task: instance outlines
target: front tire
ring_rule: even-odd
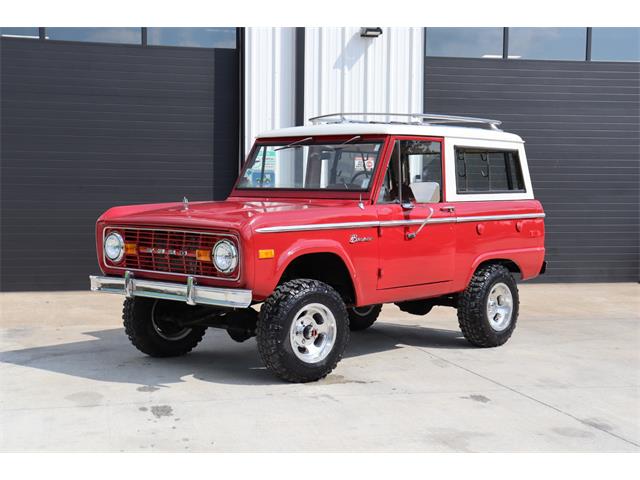
[[[198,326],[184,327],[179,324],[188,306],[179,302],[138,297],[125,299],[123,310],[123,319],[125,332],[133,345],[140,351],[152,357],[169,357],[185,355],[193,349],[201,340],[207,328]]]
[[[504,344],[511,336],[516,326],[519,310],[519,296],[516,282],[512,275],[503,265],[493,264],[481,268],[475,272],[468,286],[460,296],[458,306],[458,317],[459,325],[464,336],[472,345],[479,347],[495,347]]]
[[[349,326],[351,331],[359,331],[364,330],[372,326],[377,319],[382,309],[382,304],[376,304],[363,307],[353,307],[348,309],[349,321]]]
[[[339,294],[330,286],[320,281],[307,279],[299,279],[287,282],[277,287],[273,294],[264,302],[260,312],[257,328],[257,343],[260,356],[266,367],[279,378],[291,382],[307,382],[316,381],[325,377],[333,370],[341,359],[349,338],[349,320],[345,305]]]

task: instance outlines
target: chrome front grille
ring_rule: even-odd
[[[105,258],[105,264],[110,267],[134,271],[142,271],[168,273],[179,275],[198,276],[227,280],[236,280],[239,276],[239,267],[234,271],[227,274],[222,273],[217,270],[210,259],[204,260],[197,258],[197,251],[210,252],[216,243],[220,240],[225,239],[233,241],[238,248],[236,236],[229,234],[192,231],[188,230],[147,228],[139,227],[114,227],[105,228],[103,238],[113,231],[119,232],[123,237],[125,244],[130,247],[135,244],[135,252],[127,251],[122,261],[116,265]]]

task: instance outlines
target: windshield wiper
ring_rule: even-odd
[[[347,140],[341,144],[337,147],[335,148],[339,148],[352,142],[361,138],[360,134]]]
[[[357,135],[336,146],[333,146],[327,145],[326,148],[333,151],[336,151],[340,149],[344,146],[356,140],[358,140],[362,137],[359,135]],[[357,150],[360,152],[360,149]]]
[[[308,137],[291,143],[282,147],[274,148],[274,151],[277,151],[290,148],[298,145],[304,142],[306,142],[310,140],[313,140],[313,137]]]

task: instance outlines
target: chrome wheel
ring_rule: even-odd
[[[512,320],[513,308],[513,297],[511,291],[507,285],[503,283],[496,283],[491,290],[487,302],[487,315],[491,328],[498,332],[503,331],[508,328]]]
[[[364,317],[370,314],[376,306],[377,305],[369,305],[371,306],[357,307],[353,307],[352,310],[354,314]]]
[[[295,314],[294,319],[291,325],[289,337],[292,349],[296,356],[305,363],[317,363],[322,361],[329,355],[333,348],[335,342],[337,331],[337,324],[334,316],[330,309],[323,305],[318,303],[313,303],[303,307]]]
[[[186,337],[191,333],[192,329],[179,326],[178,324],[173,321],[170,312],[165,311],[161,308],[157,308],[160,303],[157,299],[153,305],[151,312],[151,323],[156,333],[162,338],[169,341],[177,341]]]

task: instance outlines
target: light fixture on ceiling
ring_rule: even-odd
[[[484,54],[483,53],[482,58],[497,59],[502,59],[504,55],[500,54]],[[519,55],[510,55],[509,54],[508,59],[518,59],[523,58]]]
[[[380,36],[383,32],[381,27],[361,27],[360,32],[360,36],[362,37],[371,38],[375,38]]]

